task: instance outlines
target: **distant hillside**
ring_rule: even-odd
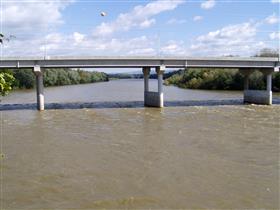
[[[138,72],[136,73],[120,73],[108,74],[110,80],[111,79],[142,79],[143,77],[143,73],[139,71],[139,74]],[[179,71],[168,71],[164,74],[163,78],[165,79],[168,78],[174,74],[175,74]],[[157,74],[155,73],[151,73],[150,76],[151,79],[155,79],[157,78]]]

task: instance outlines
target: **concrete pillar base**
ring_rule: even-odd
[[[145,91],[144,98],[144,105],[150,107],[157,107],[161,108],[164,107],[163,100],[163,93],[149,91]]]
[[[240,69],[240,71],[244,76],[244,103],[250,103],[267,105],[271,105],[272,103],[272,93],[271,89],[272,83],[271,85],[272,79],[272,74],[274,69],[255,69],[261,71],[267,78],[267,86],[266,90],[249,90],[249,78],[250,74],[255,70],[253,69]]]
[[[164,107],[163,92],[163,75],[165,68],[166,67],[162,65],[155,68],[158,76],[158,92],[155,92],[149,91],[149,81],[150,67],[143,67],[144,81],[144,106],[153,107],[160,107],[158,108]]]
[[[272,91],[260,90],[244,90],[244,103],[262,104],[263,105],[271,105],[272,103]]]

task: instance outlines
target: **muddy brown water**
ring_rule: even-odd
[[[1,160],[1,209],[155,209],[230,209],[234,208],[241,209],[279,208],[279,165],[280,105],[267,106],[243,105],[238,104],[221,106],[172,106],[162,109],[138,107],[126,108],[117,108],[101,107],[97,109],[52,109],[41,112],[34,110],[11,110],[1,111],[1,145],[4,156]],[[141,101],[143,97],[143,81],[135,80],[121,80],[112,82],[86,85],[46,88],[46,103],[108,101]],[[231,99],[238,100],[242,98],[242,92],[196,91],[179,89],[174,87],[164,87],[165,98],[171,101],[190,100],[204,100]],[[34,103],[34,91],[18,91],[3,99],[2,104],[23,103]],[[151,81],[152,89],[156,87],[156,81]]]

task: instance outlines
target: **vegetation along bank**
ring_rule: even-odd
[[[107,73],[100,72],[79,70],[73,70],[64,68],[62,69],[46,69],[43,74],[44,74],[44,86],[57,86],[66,85],[81,84],[98,82],[109,81]],[[16,69],[14,70],[2,70],[2,74],[6,75],[10,75],[15,78],[12,83],[12,89],[21,88],[25,88],[29,89],[35,87],[35,76],[32,69]]]
[[[172,85],[177,86],[181,88],[198,89],[217,90],[243,90],[243,77],[241,73],[236,69],[210,69],[204,68],[198,69],[190,68],[187,70],[180,70],[175,72],[169,77],[165,81],[165,85]],[[255,71],[250,77],[250,89],[259,89],[261,90],[266,89],[266,79],[261,72]],[[280,72],[274,72],[272,79],[272,87],[273,91],[280,92]]]

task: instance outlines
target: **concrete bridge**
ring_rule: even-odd
[[[229,57],[205,58],[183,57],[48,57],[43,59],[39,57],[28,58],[2,58],[0,61],[0,68],[12,69],[19,68],[33,68],[34,73],[36,76],[36,84],[37,106],[38,110],[44,110],[44,97],[43,74],[43,69],[48,68],[129,68],[142,68],[144,76],[144,102],[145,106],[162,107],[164,106],[163,82],[163,74],[166,68],[186,68],[190,67],[205,68],[237,68],[244,76],[244,102],[269,105],[272,104],[272,73],[277,70],[279,71],[280,61],[279,63],[279,58],[251,58]],[[260,71],[266,76],[267,86],[266,90],[249,90],[249,77],[252,72],[257,70]],[[152,68],[155,69],[158,76],[158,92],[153,92],[149,91],[149,76]]]

